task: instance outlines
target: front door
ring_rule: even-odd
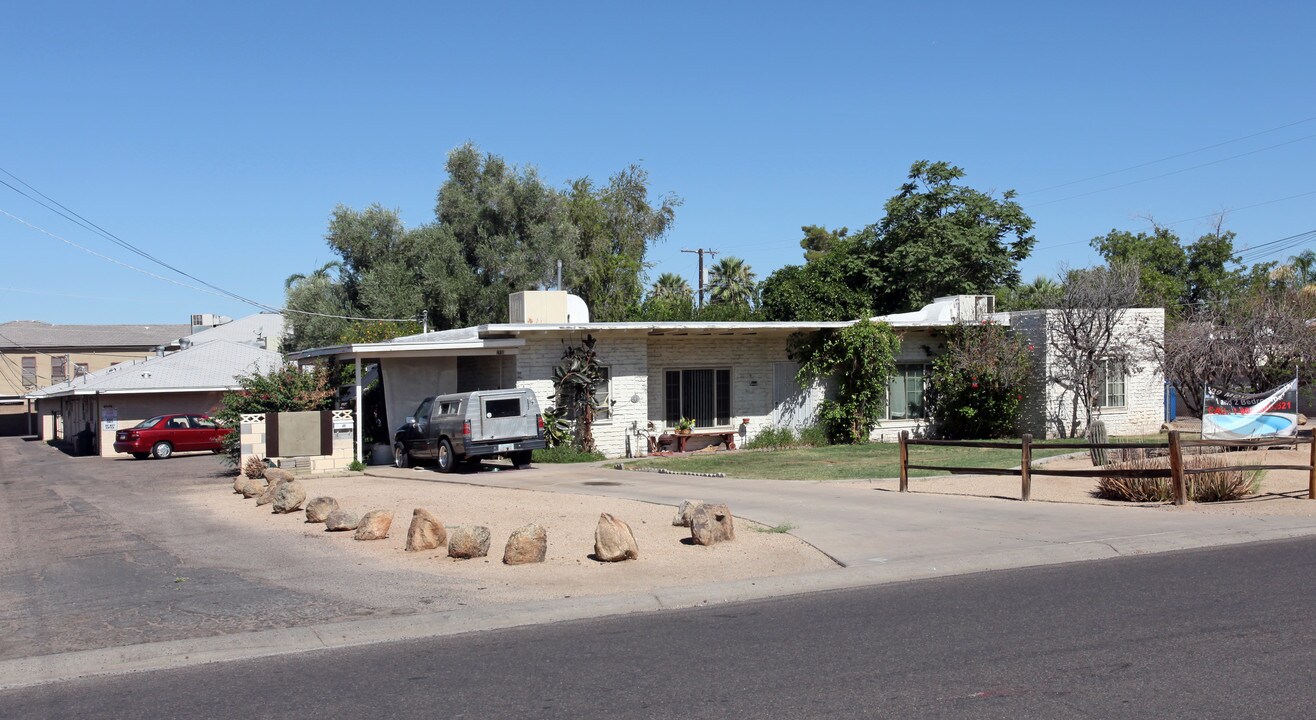
[[[797,429],[811,425],[815,419],[816,407],[814,393],[801,389],[796,379],[800,366],[797,362],[775,362],[773,368],[773,382],[774,404],[773,422],[775,427]]]

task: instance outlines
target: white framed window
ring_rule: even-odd
[[[1097,402],[1098,407],[1113,408],[1124,408],[1126,404],[1126,370],[1123,362],[1113,359],[1106,359],[1101,361],[1098,371]]]
[[[895,420],[912,419],[925,419],[927,415],[924,398],[928,365],[921,364],[897,364],[895,373],[889,383],[888,390],[887,419]]]
[[[24,356],[21,360],[21,371],[22,375],[21,380],[23,387],[27,389],[31,389],[37,387],[37,358],[34,356]]]
[[[731,427],[731,368],[715,368],[664,369],[664,419],[667,426],[672,427],[682,418],[694,419],[697,429],[715,427]]]
[[[51,380],[52,384],[63,382],[67,379],[67,369],[69,360],[69,356],[51,356]]]
[[[600,379],[595,385],[595,400],[599,407],[595,410],[595,423],[606,423],[612,420],[612,392],[610,366],[598,366]]]

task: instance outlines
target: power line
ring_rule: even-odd
[[[277,308],[243,298],[237,295],[220,290],[211,290],[179,281],[153,273],[92,250],[43,228],[0,208],[0,213],[12,220],[96,257],[145,275],[186,288],[222,297],[229,297],[273,313],[286,315],[290,313],[310,316],[357,321],[387,321],[400,322],[411,321],[416,318],[378,318],[340,315],[299,310],[288,308]],[[0,183],[7,184],[1,179]]]
[[[1224,146],[1316,120],[1316,115],[1273,128],[1261,131],[1168,156],[1091,176],[1028,191],[1018,195],[1034,194],[1069,186],[1153,165]]]
[[[1172,176],[1214,165],[1307,140],[1316,138],[1316,134],[1312,134],[1231,156],[1145,178],[1073,195],[1028,205],[1028,209],[1039,207],[1084,197]]]

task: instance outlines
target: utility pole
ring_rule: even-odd
[[[705,265],[704,258],[705,254],[712,256],[716,256],[719,252],[711,249],[699,248],[694,250],[688,249],[682,249],[681,252],[698,254],[698,306],[701,310],[704,303],[704,291],[706,283]]]

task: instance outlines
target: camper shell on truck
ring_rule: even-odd
[[[466,392],[425,398],[394,435],[394,464],[402,469],[418,462],[433,462],[441,472],[452,472],[461,462],[477,462],[481,458],[501,456],[510,459],[517,468],[529,465],[532,450],[546,447],[543,420],[535,394],[527,388]]]

